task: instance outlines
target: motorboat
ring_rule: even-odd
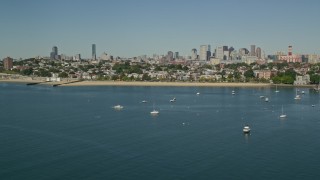
[[[232,94],[233,95],[235,95],[235,91],[233,89]]]
[[[249,126],[247,125],[245,125],[243,129],[243,133],[250,133],[250,129],[251,130]]]
[[[269,102],[269,98],[267,97],[265,97],[265,102]]]
[[[141,103],[148,103],[146,102],[148,101],[145,100],[141,101]]]
[[[200,95],[199,91],[198,93],[197,91],[196,95]]]
[[[123,106],[119,105],[116,105],[112,107],[115,108],[113,109],[119,110],[123,109]]]
[[[301,94],[305,94],[305,91],[301,91]]]

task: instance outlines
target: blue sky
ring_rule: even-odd
[[[189,55],[192,48],[198,48],[203,44],[210,44],[212,48],[224,45],[232,46],[236,49],[244,47],[249,48],[252,43],[261,48],[268,54],[272,54],[278,51],[287,51],[287,45],[293,45],[293,51],[300,54],[315,53],[320,54],[320,1],[316,0],[231,0],[227,1],[221,0],[200,0],[194,1],[184,0],[59,0],[0,0],[0,59],[9,56],[16,58],[25,58],[37,56],[49,56],[52,46],[57,46],[60,54],[74,55],[80,53],[84,57],[91,57],[91,44],[96,43],[98,56],[104,51],[115,56],[127,57],[140,55],[165,54],[169,51],[178,51],[182,55]]]

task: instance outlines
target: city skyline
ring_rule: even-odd
[[[236,49],[245,48],[250,49],[250,44],[261,48],[267,54],[273,54],[277,51],[286,52],[288,44],[294,46],[294,53],[301,54],[320,54],[319,35],[320,25],[316,23],[320,18],[320,13],[317,9],[320,2],[311,0],[306,2],[294,1],[278,1],[274,0],[259,2],[252,0],[247,0],[240,2],[233,0],[227,2],[206,0],[198,1],[164,1],[146,0],[130,1],[126,0],[116,1],[106,1],[98,0],[93,3],[87,0],[71,1],[46,1],[34,0],[26,2],[18,0],[1,1],[0,4],[3,9],[0,13],[0,35],[1,39],[0,52],[0,57],[26,58],[37,56],[48,56],[51,47],[58,46],[60,54],[74,55],[79,54],[85,58],[92,58],[92,44],[96,44],[96,54],[98,58],[103,52],[122,57],[130,57],[142,55],[165,54],[169,51],[176,52],[183,56],[191,55],[191,49],[196,48],[200,53],[200,45],[208,44],[212,49],[226,45],[235,47]]]

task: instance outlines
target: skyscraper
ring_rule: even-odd
[[[53,59],[51,60],[56,59],[57,59],[58,55],[58,50],[57,46],[53,46],[52,51],[50,54],[50,59]]]
[[[195,48],[191,50],[191,58],[192,60],[196,60],[197,58],[197,50]]]
[[[174,58],[177,59],[179,59],[179,52],[175,52],[174,54]]]
[[[262,56],[261,57],[262,53],[261,49],[262,48],[258,47],[256,49],[256,54],[255,54],[260,60]]]
[[[224,50],[223,46],[218,47],[216,49],[215,58],[220,59],[222,60],[224,55],[224,51],[222,50]]]
[[[92,60],[96,60],[96,44],[92,44]]]
[[[173,61],[173,52],[172,51],[168,51],[167,56],[167,60],[169,61]]]
[[[255,50],[256,52],[255,47],[255,45],[251,45],[251,49],[250,54],[252,56],[256,56]]]
[[[210,45],[201,45],[200,47],[200,51],[199,56],[200,60],[204,60],[205,61],[209,60],[211,53],[210,49],[211,49]]]

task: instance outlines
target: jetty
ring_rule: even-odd
[[[81,80],[76,80],[74,81],[67,81],[55,82],[51,81],[35,82],[25,84],[28,86],[35,85],[43,84],[48,85],[52,85],[52,87],[56,87],[62,85],[75,83],[83,81]]]

